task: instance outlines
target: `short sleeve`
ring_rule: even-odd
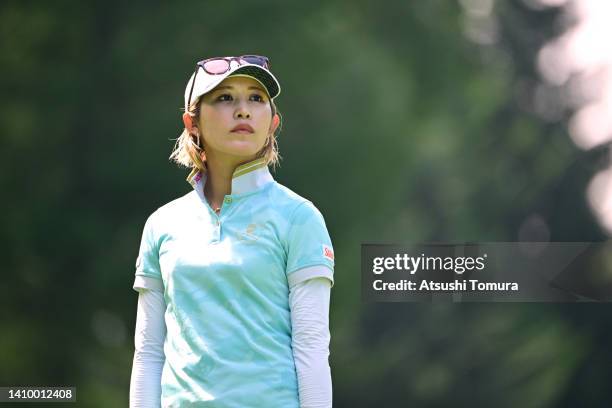
[[[161,272],[159,262],[159,245],[157,235],[155,232],[155,226],[156,212],[147,219],[145,224],[141,240],[138,256],[136,262],[136,266],[135,279],[133,289],[138,291],[141,289],[153,289],[158,290],[163,289]]]
[[[323,217],[317,208],[309,201],[305,201],[298,206],[291,217],[289,230],[286,242],[287,258],[286,274],[291,287],[301,280],[320,276],[329,278],[333,284],[334,253],[330,237]],[[303,277],[299,278],[304,271],[308,271]],[[314,277],[312,271],[318,271]]]

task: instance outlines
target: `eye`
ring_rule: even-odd
[[[222,94],[216,99],[219,101],[228,101],[232,99],[232,96],[229,94]]]
[[[265,100],[261,95],[257,94],[253,94],[252,97],[255,101],[260,102],[264,102]]]

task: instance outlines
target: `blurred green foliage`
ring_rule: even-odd
[[[530,105],[530,91],[539,80],[533,62],[539,47],[555,33],[556,10],[534,11],[519,1],[496,1],[493,13],[498,28],[496,41],[480,45],[466,38],[466,15],[456,1],[374,2],[360,0],[305,2],[148,2],[4,1],[0,7],[0,80],[3,96],[0,107],[1,186],[3,199],[1,245],[4,250],[0,347],[0,385],[77,385],[78,406],[104,407],[127,405],[137,294],[131,289],[138,244],[145,219],[156,208],[190,190],[184,171],[167,162],[174,140],[181,130],[180,111],[184,86],[197,60],[208,56],[256,53],[269,56],[283,91],[276,101],[285,119],[279,143],[283,161],[275,176],[277,180],[312,200],[324,214],[337,255],[331,314],[331,362],[335,407],[406,406],[598,406],[609,398],[610,326],[608,305],[482,304],[362,304],[360,297],[360,242],[515,241],[525,220],[534,214],[544,220],[551,240],[589,241],[605,239],[584,202],[585,183],[602,164],[602,151],[581,153],[572,144],[565,130],[567,116],[551,121],[537,116]]]

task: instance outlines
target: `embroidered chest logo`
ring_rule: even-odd
[[[257,228],[257,224],[249,224],[245,230],[245,231],[239,234],[239,239],[242,241],[254,241],[258,239],[256,232]]]
[[[334,260],[334,253],[332,248],[328,246],[323,244],[322,246],[323,250],[323,256],[333,262]]]

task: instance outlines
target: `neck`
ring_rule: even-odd
[[[251,160],[227,158],[222,158],[215,155],[207,155],[206,160],[207,171],[206,182],[204,186],[204,194],[214,211],[221,207],[225,196],[231,194],[232,180],[233,173],[238,166]]]

